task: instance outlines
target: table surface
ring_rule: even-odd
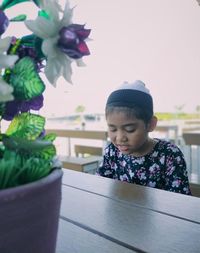
[[[165,191],[114,180],[80,172],[65,169],[63,177],[61,210],[56,253],[120,253],[140,252],[153,253],[175,253],[200,253],[200,198]]]

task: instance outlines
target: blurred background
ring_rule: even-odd
[[[200,111],[200,101],[199,97],[200,85],[200,51],[199,47],[200,43],[200,6],[196,0],[118,0],[101,1],[97,0],[70,0],[70,6],[74,8],[73,23],[85,24],[86,28],[91,29],[90,39],[87,43],[92,55],[82,58],[87,66],[78,68],[74,62],[73,66],[72,85],[61,78],[55,88],[47,84],[45,95],[45,103],[40,113],[50,118],[61,117],[73,115],[81,112],[98,115],[104,113],[104,107],[106,99],[110,92],[124,81],[132,82],[137,79],[141,79],[149,89],[154,99],[154,107],[156,113],[195,113]],[[20,12],[28,13],[28,18],[34,18],[37,14],[37,9],[29,8],[29,3],[19,4]],[[17,29],[12,26],[8,27],[11,34],[13,29],[17,30],[19,35],[23,33],[25,28],[18,25]],[[11,8],[9,16],[16,15],[15,9]],[[63,6],[65,1],[61,0],[60,2]]]
[[[73,72],[72,78],[73,84],[67,83],[63,78],[59,79],[56,89],[45,80],[46,88],[44,95],[44,107],[38,112],[46,117],[46,129],[65,129],[67,139],[67,129],[80,130],[107,130],[104,115],[104,109],[107,98],[111,91],[125,81],[132,82],[138,79],[142,80],[150,91],[154,99],[154,110],[159,119],[157,130],[152,133],[153,137],[166,138],[179,145],[184,153],[187,161],[191,180],[195,182],[200,182],[200,158],[200,64],[200,7],[197,0],[112,0],[105,1],[92,0],[70,0],[70,6],[74,8],[73,23],[85,24],[85,28],[91,29],[90,40],[87,42],[91,55],[84,57],[85,67],[77,67],[75,63],[72,64]],[[9,17],[13,17],[20,13],[26,13],[30,19],[37,17],[37,9],[28,3],[23,3],[9,10]],[[20,36],[26,32],[31,34],[22,24],[12,24],[6,34],[11,35],[15,28],[15,35]],[[58,142],[57,147],[60,153],[66,153],[66,143],[62,144]],[[60,0],[63,6],[66,1]],[[83,140],[84,145],[90,143]],[[78,144],[82,143],[77,139]],[[99,144],[95,140],[95,145]]]

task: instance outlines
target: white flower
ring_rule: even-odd
[[[13,90],[12,86],[9,85],[4,81],[0,78],[0,102],[6,102],[14,99],[14,98],[12,94]]]
[[[57,43],[59,36],[59,32],[62,27],[70,25],[73,13],[73,9],[69,8],[69,3],[67,0],[63,11],[60,6],[56,0],[43,0],[40,4],[43,9],[49,14],[49,19],[44,18],[46,17],[39,16],[34,20],[29,20],[25,21],[26,26],[37,36],[43,39],[42,46],[42,51],[47,58],[47,62],[44,71],[46,76],[50,83],[56,86],[57,79],[62,75],[65,79],[65,80],[71,83],[71,78],[72,72],[71,65],[72,59],[65,54],[57,47]],[[83,65],[82,60],[78,59],[80,60],[75,60],[79,66]],[[59,15],[62,14],[62,17]]]
[[[3,54],[8,50],[12,38],[11,37],[7,37],[3,39],[0,39],[0,72],[4,69],[8,67],[12,67],[18,58],[18,56],[14,55],[9,55]],[[0,102],[4,102],[9,101],[14,99],[13,95],[12,94],[13,90],[12,86],[11,86],[5,82],[1,77],[0,79]]]
[[[11,39],[11,37],[7,37],[3,39],[0,39],[0,69],[6,68],[8,67],[12,67],[18,58],[18,56],[16,55],[8,55],[4,54],[8,49],[10,45],[12,37]]]

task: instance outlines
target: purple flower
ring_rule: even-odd
[[[21,112],[27,112],[31,110],[39,110],[43,105],[43,94],[32,99],[27,101],[17,100],[10,101],[6,103],[5,110],[2,117],[4,117],[2,118],[9,121],[11,120],[17,115]]]
[[[74,59],[78,59],[84,57],[82,56],[88,55],[90,54],[89,50],[84,40],[87,39],[91,31],[90,29],[86,29],[85,30],[84,25],[75,24],[71,24],[71,25],[62,28],[59,32],[60,37],[58,41],[58,46],[60,49],[62,51],[68,55],[70,57]]]
[[[2,116],[2,118],[9,121],[13,119],[15,115],[18,115],[19,113],[19,109],[21,102],[17,100],[12,100],[14,101],[10,101],[6,103],[5,110]]]
[[[20,45],[20,46],[17,52],[19,57],[20,58],[24,58],[22,57],[28,56],[34,59],[36,58],[36,53],[35,48],[26,46],[24,45]]]
[[[32,47],[23,45],[20,45],[17,51],[17,53],[20,59],[27,56],[31,57],[34,61],[36,65],[37,72],[40,72],[43,67],[44,69],[44,66],[41,58],[40,60],[37,55],[36,49]],[[15,44],[14,42],[13,44]]]
[[[2,35],[5,31],[7,28],[9,24],[9,20],[5,14],[1,9],[0,12],[0,35]]]
[[[46,134],[46,132],[44,128],[38,137],[38,139],[42,139]]]
[[[32,99],[27,101],[23,101],[21,104],[20,109],[21,112],[26,112],[32,109],[33,110],[39,110],[43,105],[43,95],[39,95],[41,96],[38,96]]]

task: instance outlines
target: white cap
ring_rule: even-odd
[[[129,83],[126,81],[120,85],[117,89],[118,90],[125,89],[129,89],[136,90],[146,93],[150,95],[150,94],[149,90],[145,87],[145,85],[142,81],[138,80],[134,81],[133,83]]]
[[[107,100],[106,106],[119,106],[130,107],[138,106],[145,109],[147,111],[152,115],[153,115],[153,100],[151,95],[149,91],[145,86],[145,85],[142,81],[138,80],[134,81],[136,82],[131,83],[125,82],[121,85],[114,91],[110,94]]]

